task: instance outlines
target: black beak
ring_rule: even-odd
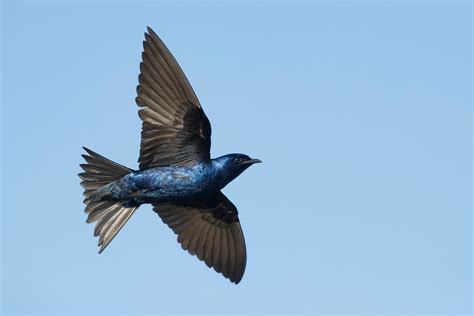
[[[243,164],[252,164],[257,163],[261,163],[263,162],[259,159],[250,159],[248,160],[243,162]]]

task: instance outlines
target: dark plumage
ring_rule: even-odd
[[[154,210],[161,218],[178,236],[178,241],[183,248],[235,283],[240,282],[246,266],[246,247],[236,208],[220,190],[251,165],[261,161],[242,154],[230,154],[214,159],[210,159],[211,126],[194,92],[181,69],[166,46],[149,27],[145,37],[136,102],[140,108],[139,116],[143,122],[142,128],[139,167],[137,171],[122,166],[86,148],[87,155],[82,155],[87,163],[81,165],[84,172],[79,174],[84,191],[87,217],[87,223],[97,222],[93,235],[99,236],[99,254],[103,251],[139,206],[146,203],[152,204]]]

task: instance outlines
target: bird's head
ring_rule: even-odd
[[[253,159],[246,155],[242,154],[238,154],[234,153],[219,157],[220,158],[213,159],[215,165],[231,178],[226,180],[230,181],[239,175],[245,170],[252,165],[256,163],[261,163],[262,161],[258,159]]]

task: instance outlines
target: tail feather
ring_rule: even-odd
[[[94,232],[94,236],[99,236],[99,244],[100,248],[99,253],[103,251],[117,234],[135,211],[137,207],[124,206],[120,201],[101,200],[100,198],[104,196],[103,187],[119,179],[133,170],[114,162],[84,147],[88,155],[81,155],[87,163],[80,165],[84,172],[78,175],[82,180],[81,185],[84,189],[84,193],[85,212],[88,213],[87,223],[97,222]]]

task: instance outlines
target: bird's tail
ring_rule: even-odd
[[[88,213],[87,223],[97,222],[94,232],[94,236],[99,236],[98,246],[100,246],[99,254],[103,251],[133,214],[138,206],[132,206],[124,205],[119,201],[108,200],[104,198],[104,187],[130,173],[132,170],[114,162],[84,147],[88,155],[83,154],[82,156],[87,163],[79,165],[85,171],[78,175],[82,180],[81,185],[84,189],[84,203],[86,204],[85,213]]]

